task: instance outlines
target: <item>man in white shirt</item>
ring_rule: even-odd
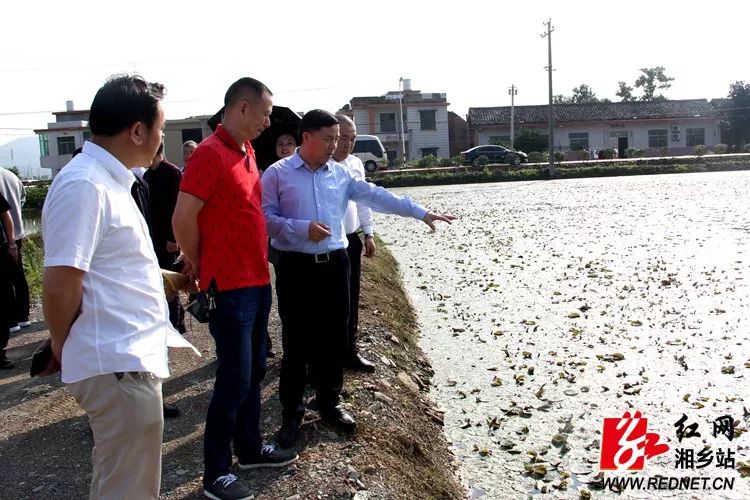
[[[360,355],[357,343],[358,319],[361,273],[361,259],[363,248],[363,244],[358,232],[361,228],[364,235],[364,246],[365,256],[369,258],[374,255],[376,248],[373,236],[373,224],[372,209],[349,199],[344,224],[348,244],[347,249],[350,266],[350,303],[348,327],[348,338],[349,342],[347,357],[344,361],[345,367],[353,370],[371,373],[375,370],[375,365]],[[339,121],[340,135],[336,149],[333,155],[335,161],[347,167],[357,179],[365,180],[365,169],[360,159],[351,154],[356,138],[356,125],[347,115],[337,113],[336,117]]]
[[[188,162],[198,145],[195,141],[191,140],[187,140],[189,141],[184,142],[182,146],[182,151],[183,159],[182,166],[178,167],[182,173],[184,170]]]
[[[89,121],[92,138],[53,180],[44,206],[42,220],[45,248],[45,267],[43,281],[44,312],[50,331],[54,356],[61,362],[62,380],[88,415],[94,438],[93,467],[90,495],[91,499],[158,499],[160,486],[163,421],[161,383],[168,375],[167,346],[192,347],[170,325],[161,275],[145,221],[131,196],[134,177],[130,169],[150,163],[162,139],[164,115],[160,102],[165,92],[162,85],[148,82],[137,76],[118,76],[110,79],[97,93],[92,103]]]

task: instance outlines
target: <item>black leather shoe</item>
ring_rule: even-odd
[[[180,417],[181,413],[180,408],[174,405],[163,404],[163,412],[164,418],[168,419]]]
[[[353,432],[356,428],[356,421],[352,415],[341,406],[339,405],[327,410],[321,410],[320,413],[322,419],[340,430],[347,432]]]
[[[373,373],[375,370],[375,365],[371,362],[358,354],[353,354],[355,355],[351,356],[346,364],[346,368],[350,369],[350,370],[368,373]]]
[[[278,434],[278,443],[281,448],[289,448],[295,444],[299,437],[300,431],[300,421],[297,419],[284,419]]]

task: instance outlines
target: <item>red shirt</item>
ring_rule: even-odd
[[[180,190],[202,199],[205,203],[198,215],[200,246],[200,284],[202,289],[207,289],[212,279],[216,280],[219,291],[271,284],[267,260],[267,234],[264,216],[261,206],[261,184],[255,158],[255,153],[249,141],[245,143],[246,155],[227,131],[220,124],[214,133],[200,143],[188,162],[180,186]]]

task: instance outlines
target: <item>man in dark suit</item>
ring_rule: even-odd
[[[144,175],[144,179],[149,185],[149,210],[152,227],[152,238],[155,252],[161,269],[174,270],[174,263],[179,253],[179,248],[175,241],[171,222],[179,191],[182,175],[178,167],[165,160],[163,143],[157,151],[152,163]],[[170,322],[181,333],[185,333],[186,329],[184,323],[184,310],[177,297],[169,305]]]

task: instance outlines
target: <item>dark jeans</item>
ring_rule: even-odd
[[[308,372],[315,383],[318,405],[323,412],[337,405],[343,382],[343,357],[348,350],[347,329],[349,302],[349,266],[346,251],[336,252],[327,263],[314,263],[313,256],[286,252],[281,254],[276,270],[276,287],[279,313],[282,323],[282,335],[283,353],[279,386],[279,394],[283,410],[283,419],[302,418],[304,414],[303,398]]]
[[[210,486],[218,477],[229,473],[232,460],[231,446],[233,442],[235,456],[242,462],[248,463],[260,455],[262,444],[259,426],[260,414],[260,384],[266,372],[265,345],[265,335],[271,304],[271,286],[267,285],[220,292],[216,293],[216,308],[209,323],[209,330],[216,343],[217,367],[214,389],[207,413],[204,438],[204,459],[205,469],[203,483]]]

